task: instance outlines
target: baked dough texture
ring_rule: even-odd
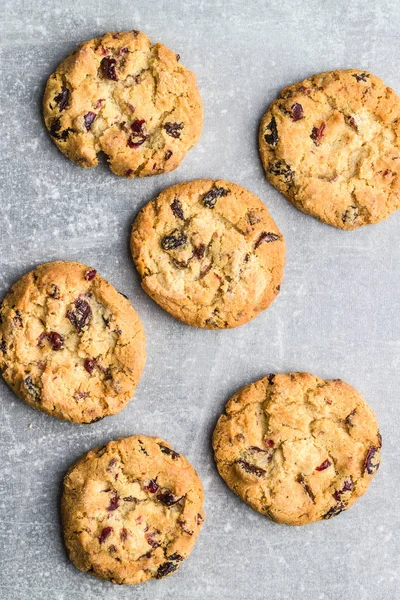
[[[142,287],[158,304],[176,318],[190,325],[210,329],[232,328],[248,322],[269,306],[278,294],[282,280],[285,258],[285,244],[283,236],[262,201],[252,193],[239,185],[223,180],[208,180],[204,179],[178,184],[166,189],[140,211],[133,224],[131,239],[131,252],[142,280]]]
[[[133,395],[145,364],[145,335],[140,319],[130,302],[92,268],[75,262],[58,261],[40,265],[15,283],[1,305],[0,314],[0,367],[4,379],[19,397],[32,407],[50,415],[77,423],[88,423],[116,413],[123,409]]]
[[[183,159],[187,151],[193,147],[200,137],[203,119],[202,101],[196,85],[195,75],[180,64],[179,56],[161,44],[152,44],[144,34],[137,31],[108,33],[101,37],[84,42],[60,64],[48,80],[43,101],[44,120],[51,136],[58,147],[69,159],[85,168],[98,165],[98,152],[105,152],[113,174],[129,178],[160,174],[175,169]]]
[[[276,522],[291,525],[302,525],[323,519],[330,519],[348,508],[366,491],[380,464],[381,438],[374,413],[362,397],[354,388],[340,380],[323,380],[308,373],[288,373],[268,376],[239,390],[227,403],[224,414],[219,418],[213,436],[215,458],[219,473],[231,489],[253,508]]]
[[[324,222],[342,229],[353,230],[362,225],[373,224],[386,218],[400,207],[400,97],[380,79],[365,71],[351,69],[322,73],[283,89],[279,98],[273,102],[262,119],[259,134],[260,153],[268,180],[298,208]]]
[[[163,440],[139,435],[112,441],[104,447],[91,450],[71,467],[64,480],[64,490],[62,500],[62,515],[65,541],[70,558],[76,567],[97,577],[121,584],[137,584],[153,578],[160,579],[176,571],[191,552],[204,519],[202,484],[196,472],[186,459],[175,451]]]

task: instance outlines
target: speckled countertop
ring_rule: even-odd
[[[148,361],[135,398],[121,414],[86,427],[61,422],[29,409],[0,381],[0,558],[0,596],[2,600],[193,599],[343,600],[394,600],[399,597],[399,488],[398,432],[400,428],[400,300],[400,212],[380,224],[351,232],[338,231],[298,212],[265,181],[257,150],[257,127],[263,111],[281,87],[319,71],[352,67],[369,69],[400,92],[400,4],[392,1],[252,0],[155,0],[151,1],[69,0],[60,1],[4,0],[1,10],[0,144],[1,150],[0,289],[2,296],[13,281],[36,264],[55,259],[71,259],[91,264],[131,299],[143,321],[148,336]],[[226,399],[239,387],[269,372],[307,370],[325,378],[341,378],[356,387],[373,407],[379,419],[384,442],[382,467],[366,495],[349,511],[332,520],[298,528],[277,525],[258,515],[232,494],[218,476],[212,458],[209,436]],[[288,250],[284,283],[278,300],[256,320],[238,329],[219,332],[195,330],[173,320],[143,293],[128,251],[129,228],[136,211],[164,187],[177,182],[202,177],[225,178],[246,186],[264,200],[285,236]],[[183,64],[196,72],[205,107],[204,135],[176,172],[132,182],[114,177],[103,164],[94,170],[82,170],[62,156],[50,140],[41,120],[41,98],[47,76],[77,43],[109,30],[141,29],[154,41],[161,41],[181,55]],[[60,532],[59,505],[62,477],[70,463],[91,447],[134,432],[161,436],[189,458],[199,473],[205,486],[207,519],[190,559],[170,578],[131,588],[114,586],[79,572],[67,559]]]

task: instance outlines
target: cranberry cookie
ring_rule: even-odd
[[[152,44],[144,34],[136,31],[117,33],[107,33],[102,37],[84,42],[62,62],[48,80],[43,102],[45,123],[53,139],[61,151],[74,162],[83,167],[91,167],[98,164],[97,154],[101,151],[107,155],[111,170],[117,175],[129,177],[153,175],[171,171],[179,165],[188,150],[194,146],[200,137],[203,118],[202,102],[196,85],[195,76],[180,64],[179,56],[161,44]]]
[[[19,397],[34,408],[53,416],[78,423],[92,422],[121,411],[134,393],[145,363],[145,335],[138,315],[128,300],[97,274],[96,270],[78,263],[58,261],[41,265],[25,275],[13,286],[3,302],[0,311],[0,366],[4,379]]]
[[[213,444],[216,462],[220,474],[230,488],[254,509],[277,522],[292,525],[303,525],[322,519],[330,519],[348,508],[365,492],[379,467],[381,440],[377,422],[372,410],[356,390],[340,380],[325,381],[307,373],[289,373],[269,376],[243,388],[228,401],[225,414],[220,417],[213,435]]]
[[[285,243],[283,237],[262,201],[256,196],[241,186],[222,180],[196,180],[169,187],[140,211],[133,225],[131,240],[132,255],[142,279],[142,287],[157,303],[175,317],[192,326],[215,329],[236,327],[249,321],[270,305],[279,292],[282,279],[285,257]]]
[[[137,584],[153,578],[162,578],[176,571],[191,552],[204,519],[202,484],[196,472],[186,459],[175,451],[162,439],[143,436],[133,436],[108,443],[105,447],[92,450],[72,466],[64,480],[64,491],[62,501],[62,515],[65,541],[70,558],[77,568],[103,579],[120,584]]]
[[[322,73],[286,88],[282,91],[278,100],[274,101],[262,119],[259,136],[260,153],[268,180],[299,209],[331,225],[348,230],[383,220],[400,207],[400,97],[381,80],[368,72],[355,70]]]

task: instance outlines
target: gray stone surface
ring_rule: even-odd
[[[12,282],[36,264],[55,259],[70,259],[89,263],[134,301],[148,335],[148,361],[135,398],[121,414],[88,427],[64,423],[33,411],[16,398],[2,381],[0,385],[0,512],[0,597],[4,600],[186,599],[359,600],[370,598],[393,600],[399,597],[399,477],[398,434],[400,426],[399,213],[380,224],[352,232],[338,231],[298,212],[265,181],[257,151],[256,136],[260,116],[281,87],[319,71],[351,67],[368,68],[400,92],[400,4],[392,1],[252,0],[155,0],[151,1],[69,0],[14,0],[1,3],[1,136],[0,293],[4,294]],[[324,378],[339,377],[359,388],[377,413],[384,439],[383,466],[368,492],[351,510],[332,520],[297,529],[276,525],[251,510],[227,489],[214,468],[210,444],[211,431],[224,403],[237,388],[271,371],[308,370]],[[169,184],[201,177],[223,177],[248,187],[265,201],[287,239],[287,265],[281,295],[271,308],[250,324],[236,330],[215,332],[195,330],[174,321],[142,292],[127,248],[130,224],[139,207]],[[107,31],[137,28],[181,54],[183,64],[195,71],[205,104],[205,121],[202,139],[175,173],[141,180],[126,181],[113,176],[104,165],[85,171],[62,157],[43,127],[40,107],[45,79],[76,43]],[[78,572],[67,559],[60,534],[59,503],[62,477],[69,464],[91,447],[117,437],[138,433],[162,436],[191,460],[202,478],[206,494],[206,523],[190,558],[172,578],[131,588],[114,586]]]

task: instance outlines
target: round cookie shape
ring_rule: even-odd
[[[83,167],[92,167],[98,164],[98,152],[104,152],[108,159],[112,173],[129,178],[160,174],[176,169],[187,152],[194,146],[200,137],[203,119],[203,107],[194,74],[180,64],[179,56],[161,44],[152,44],[144,34],[137,31],[108,33],[101,37],[84,42],[62,62],[48,79],[43,102],[44,119],[51,136],[58,147],[69,159]]]
[[[204,519],[202,484],[195,470],[184,457],[176,452],[165,442],[157,437],[133,436],[108,443],[105,447],[93,449],[74,464],[69,470],[64,480],[64,490],[62,500],[62,517],[65,541],[70,558],[77,568],[103,579],[120,584],[135,584],[144,582],[152,578],[160,579],[176,571],[191,552]]]
[[[92,268],[75,262],[58,261],[38,266],[15,283],[1,305],[0,314],[0,367],[4,379],[17,395],[33,408],[56,417],[78,423],[88,423],[116,413],[123,409],[133,395],[145,363],[145,335],[140,319],[130,302]]]
[[[285,243],[283,237],[264,204],[258,197],[239,185],[223,180],[209,180],[205,179],[182,183],[169,187],[140,211],[133,224],[131,239],[131,252],[142,280],[142,287],[158,304],[176,318],[190,325],[210,329],[232,328],[243,324],[252,319],[269,306],[279,292],[283,274],[285,255]]]
[[[308,373],[288,373],[268,376],[239,390],[227,403],[224,414],[220,417],[213,434],[214,455],[219,473],[232,490],[254,509],[277,522],[292,525],[304,525],[323,519],[330,519],[348,508],[366,491],[380,464],[381,438],[374,413],[362,397],[354,388],[340,380],[323,380]]]
[[[274,101],[262,119],[259,134],[260,153],[268,180],[300,210],[338,228],[352,230],[360,226],[376,223],[386,218],[400,207],[400,97],[381,80],[368,72],[351,69],[318,74],[283,89],[278,100]]]

